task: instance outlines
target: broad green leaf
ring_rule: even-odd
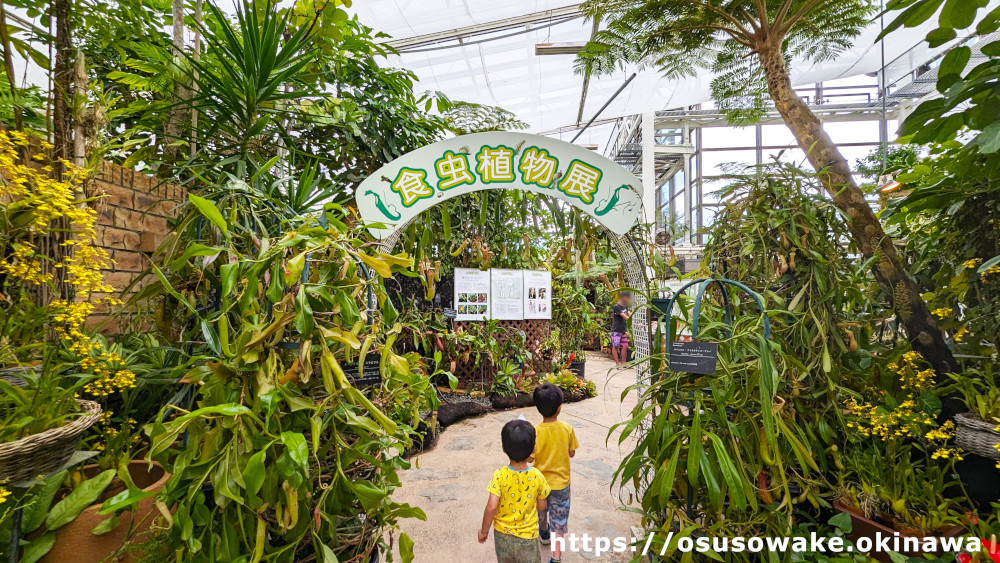
[[[321,546],[321,556],[320,563],[339,563],[339,560],[331,548],[324,543],[314,533],[314,545],[318,545]]]
[[[414,558],[414,541],[405,533],[400,533],[399,544],[400,556],[403,563],[411,563]]]
[[[964,29],[970,26],[974,23],[977,11],[988,4],[988,0],[947,0],[943,7],[939,16],[939,22],[942,28]]]
[[[372,510],[384,501],[387,497],[387,491],[374,485],[367,481],[358,481],[351,486],[357,495],[358,499],[366,510]]]
[[[90,505],[94,504],[116,475],[116,470],[110,469],[100,473],[94,477],[83,482],[75,488],[63,499],[53,506],[45,520],[45,526],[48,531],[53,531],[70,522],[81,512]]]
[[[286,263],[284,270],[284,282],[286,286],[290,286],[299,282],[306,263],[306,258],[308,251],[304,251],[289,259]]]
[[[853,523],[849,513],[845,512],[840,512],[829,520],[829,524],[845,533],[849,533],[852,531]]]
[[[295,327],[302,338],[307,339],[311,336],[315,325],[312,307],[309,302],[307,293],[304,285],[300,285],[295,300]]]
[[[224,264],[220,267],[221,277],[221,292],[224,298],[227,298],[231,295],[235,288],[237,279],[237,275],[239,272],[239,263],[237,262]]]
[[[217,247],[212,247],[197,243],[191,243],[179,257],[170,262],[170,267],[175,270],[181,269],[187,262],[190,258],[198,256],[210,256],[221,253],[222,249]]]
[[[246,484],[246,489],[249,495],[256,496],[259,491],[265,479],[266,473],[264,462],[266,455],[268,446],[252,455],[243,470],[243,477]]]
[[[1000,151],[1000,119],[985,127],[981,133],[976,137],[975,142],[983,153],[990,154]]]
[[[926,40],[931,48],[936,48],[947,43],[957,37],[957,33],[954,29],[946,28],[939,28],[927,33]]]
[[[308,445],[306,440],[302,433],[287,431],[281,433],[281,441],[286,446],[288,455],[296,463],[304,470],[308,470],[308,460],[309,454]]]
[[[156,496],[155,492],[148,491],[143,491],[139,489],[126,489],[115,495],[103,503],[98,511],[99,515],[106,515],[131,506],[143,499]]]
[[[49,552],[54,545],[56,540],[56,533],[52,531],[47,531],[43,535],[31,542],[24,548],[20,561],[22,563],[36,563],[42,557]]]
[[[232,500],[240,504],[244,504],[244,499],[240,493],[238,485],[233,475],[233,469],[232,456],[227,452],[219,461],[212,472],[211,480],[214,490],[216,503],[223,506],[226,502],[223,498]]]
[[[119,517],[112,515],[97,524],[92,528],[91,533],[95,535],[102,535],[113,531],[120,523]]]
[[[206,342],[214,353],[217,355],[221,355],[221,346],[218,334],[213,326],[206,320],[202,320],[201,327],[202,334]]]
[[[22,515],[22,531],[27,534],[33,532],[41,526],[52,505],[52,502],[68,472],[64,470],[47,478],[39,485],[39,489],[32,495],[31,502],[24,507]]]
[[[209,200],[193,194],[189,194],[188,199],[199,211],[202,215],[218,227],[224,233],[228,234],[228,226],[226,221],[222,214],[215,204]]]
[[[972,52],[968,46],[962,46],[951,50],[944,56],[940,64],[937,85],[937,89],[942,92],[959,80],[962,73],[970,60]]]

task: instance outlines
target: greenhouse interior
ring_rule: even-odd
[[[1,0],[0,22],[0,563],[429,563],[448,562],[1000,563],[1000,0],[214,0]]]

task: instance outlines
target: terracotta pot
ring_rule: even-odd
[[[154,504],[155,497],[143,498],[130,510],[119,515],[120,523],[114,530],[102,535],[94,535],[91,531],[96,525],[111,516],[97,514],[102,502],[120,490],[106,492],[100,502],[84,509],[73,521],[58,529],[55,544],[47,554],[40,559],[40,563],[62,563],[70,561],[77,563],[99,563],[120,549],[129,541],[143,542],[143,534],[159,514]],[[146,461],[130,461],[129,472],[135,484],[145,492],[155,492],[162,489],[170,476],[159,464],[154,463],[151,469]],[[127,550],[116,562],[131,563],[140,553]],[[98,473],[96,466],[84,467],[85,472]],[[130,528],[134,529],[131,538],[127,537]]]
[[[852,530],[847,537],[856,544],[858,539],[864,537],[870,538],[874,545],[876,534],[880,534],[884,537],[892,537],[897,534],[902,537],[917,537],[922,538],[928,535],[922,531],[907,529],[898,529],[867,518],[858,508],[843,502],[839,499],[834,502],[834,507],[838,510],[849,514],[852,521]],[[963,534],[966,529],[962,526],[953,526],[939,531],[931,535],[939,537],[956,537]],[[888,553],[882,552],[871,552],[869,556],[885,563],[892,563]],[[910,557],[922,558],[924,551],[913,551],[901,550],[901,554]],[[940,552],[925,552],[938,557],[944,553]]]

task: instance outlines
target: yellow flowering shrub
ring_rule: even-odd
[[[948,318],[953,313],[953,309],[949,307],[941,307],[932,311],[933,315],[941,319]]]
[[[847,502],[860,509],[869,517],[898,522],[910,528],[930,531],[958,522],[962,515],[952,509],[961,499],[950,498],[955,462],[962,459],[960,450],[952,445],[956,427],[950,420],[940,424],[935,420],[937,407],[935,374],[921,354],[910,350],[886,367],[895,380],[894,386],[883,378],[877,379],[879,387],[870,391],[871,402],[850,398],[844,403],[850,444],[844,456],[847,475],[842,482],[842,495]]]
[[[874,437],[887,442],[910,438],[923,438],[933,448],[932,459],[961,459],[958,449],[946,447],[946,443],[954,437],[954,424],[949,421],[940,425],[927,413],[919,407],[920,396],[930,390],[934,383],[934,371],[927,366],[922,355],[914,351],[905,352],[899,362],[890,363],[887,368],[897,376],[899,386],[906,396],[894,406],[886,401],[877,405],[851,398],[846,401],[845,408],[853,416],[846,426],[862,437]]]
[[[40,152],[34,155],[35,162],[24,162],[19,152],[36,148],[25,134],[15,131],[0,131],[0,212],[4,220],[0,237],[0,273],[6,275],[4,297],[8,305],[26,297],[26,289],[55,282],[52,270],[62,270],[62,280],[74,289],[75,299],[56,299],[47,304],[49,326],[77,357],[80,370],[94,375],[83,390],[94,397],[103,397],[115,391],[135,387],[135,375],[123,368],[121,358],[107,352],[101,343],[90,338],[84,331],[87,318],[99,303],[118,303],[111,295],[115,289],[105,282],[102,271],[111,266],[112,261],[105,250],[94,244],[97,214],[84,198],[83,187],[87,172],[62,160],[63,178],[57,178],[52,166]],[[68,233],[61,243],[65,250],[58,262],[40,254],[38,247],[56,229],[67,229]],[[43,151],[52,147],[40,141],[38,145]]]

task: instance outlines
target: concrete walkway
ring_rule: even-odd
[[[486,489],[493,472],[509,461],[501,450],[500,431],[504,424],[522,414],[532,423],[541,423],[541,417],[533,407],[494,413],[460,422],[445,429],[434,449],[414,458],[412,468],[401,473],[402,486],[394,494],[393,499],[423,508],[427,515],[426,523],[409,518],[401,522],[401,529],[414,540],[415,562],[420,563],[440,563],[454,561],[495,562],[492,533],[485,544],[479,544],[476,538],[488,496]],[[608,373],[614,364],[604,355],[591,353],[586,363],[586,377],[598,384],[598,397],[564,405],[560,419],[573,425],[581,446],[572,462],[572,501],[569,526],[570,534],[612,537],[631,537],[640,520],[636,514],[621,509],[632,500],[631,490],[611,489],[612,477],[622,458],[634,446],[631,439],[618,446],[618,432],[608,436],[609,428],[627,417],[635,403],[635,393],[630,393],[623,403],[620,399],[622,391],[636,380],[633,370]],[[564,553],[562,560],[568,563],[586,561],[629,561],[631,556],[608,554],[596,555],[582,550],[576,553]],[[548,547],[542,547],[543,563],[548,562]]]

